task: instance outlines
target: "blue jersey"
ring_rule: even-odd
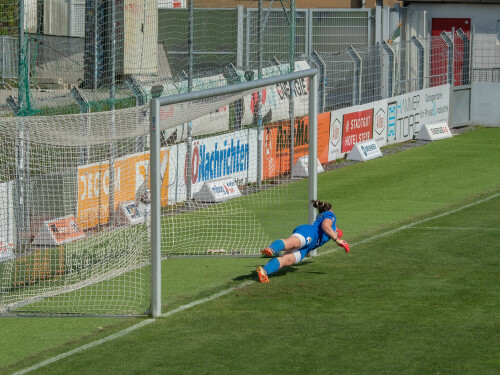
[[[302,248],[307,250],[307,252],[312,250],[322,245],[327,242],[331,238],[322,230],[322,224],[325,219],[329,219],[332,220],[332,229],[336,232],[336,218],[332,211],[327,211],[323,213],[318,215],[317,215],[316,219],[312,225],[302,225],[294,229],[293,233],[300,233],[306,240],[306,245]]]
[[[318,242],[317,247],[321,246],[329,240],[331,238],[323,231],[322,227],[322,224],[325,219],[329,219],[332,220],[332,228],[335,232],[336,230],[336,218],[332,211],[326,211],[321,214],[317,215],[316,219],[312,225],[318,230]]]

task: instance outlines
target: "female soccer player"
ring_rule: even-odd
[[[276,240],[260,252],[265,256],[273,258],[263,267],[259,266],[256,270],[261,283],[269,283],[268,276],[284,267],[299,263],[309,252],[321,246],[331,239],[332,239],[348,253],[350,249],[349,244],[345,241],[340,239],[343,234],[341,230],[336,228],[336,218],[334,214],[331,210],[332,206],[330,203],[317,200],[311,202],[315,208],[318,208],[319,213],[312,225],[301,225],[294,229],[292,235],[285,239]],[[286,251],[282,256],[275,257],[280,251]]]

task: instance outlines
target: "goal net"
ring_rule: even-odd
[[[307,156],[309,148],[309,112],[308,65],[300,62],[295,66],[294,100],[289,100],[289,75],[275,76],[277,68],[264,69],[263,74],[274,81],[259,80],[220,95],[170,104],[159,108],[156,126],[159,136],[159,200],[151,202],[151,179],[153,175],[149,146],[150,107],[145,105],[105,112],[72,115],[5,118],[0,125],[0,198],[2,210],[0,214],[0,314],[14,313],[110,315],[143,314],[151,305],[150,259],[151,252],[151,206],[157,203],[161,214],[161,256],[200,256],[255,255],[273,239],[287,236],[293,227],[307,221],[308,183],[291,175],[292,166]],[[228,88],[227,82],[211,77],[209,86],[201,80],[193,80],[194,90]],[[169,95],[169,85],[165,83],[159,96]],[[290,113],[296,119],[290,127]]]

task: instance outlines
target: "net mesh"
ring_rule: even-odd
[[[68,314],[141,314],[148,309],[150,236],[149,219],[149,105],[143,105],[109,111],[67,115],[6,118],[0,125],[1,158],[3,166],[0,177],[1,199],[6,208],[2,222],[2,256],[0,264],[0,312]],[[283,235],[283,228],[290,228],[306,218],[290,213],[307,209],[307,185],[290,184],[290,159],[289,82],[284,82],[270,87],[200,100],[169,105],[160,109],[162,194],[162,255],[254,255],[274,237]],[[295,82],[295,161],[307,153],[308,82],[304,79]],[[210,81],[193,80],[194,89],[204,89],[227,83],[215,75]],[[286,201],[286,215],[277,222],[276,211],[282,208],[289,189],[297,189],[296,198]],[[290,70],[282,65],[263,69],[262,76],[272,76]],[[163,86],[160,96],[172,89],[167,81],[158,83],[150,87]],[[295,70],[310,68],[306,62],[296,62]],[[190,178],[186,166],[189,155],[192,161]],[[231,194],[220,199],[217,194],[237,193]]]

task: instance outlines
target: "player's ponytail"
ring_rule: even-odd
[[[318,210],[320,214],[324,212],[329,211],[332,207],[332,205],[330,203],[318,200],[312,200],[313,207],[318,208]]]

